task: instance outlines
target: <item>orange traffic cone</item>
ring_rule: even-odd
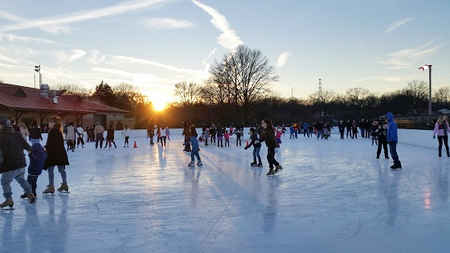
[[[135,140],[134,143],[133,147],[136,149],[137,148],[137,144]]]

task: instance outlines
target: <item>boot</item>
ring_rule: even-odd
[[[60,184],[62,185],[57,189],[59,192],[69,192],[69,188],[68,185],[63,183],[64,184]]]
[[[0,209],[2,209],[6,207],[8,207],[12,209],[14,205],[14,201],[13,203],[12,199],[7,199],[2,203],[0,205]]]
[[[252,162],[251,165],[251,167],[254,167],[258,164],[256,162]]]
[[[202,162],[200,161],[198,161],[197,166],[201,167],[202,166],[203,166]]]
[[[187,165],[190,167],[194,167],[195,166],[194,162],[191,162]]]
[[[263,167],[262,163],[260,163],[256,165],[258,166],[256,167],[262,168]]]
[[[56,191],[55,190],[54,186],[49,186],[51,185],[47,186],[46,190],[42,193],[46,194],[52,194]]]

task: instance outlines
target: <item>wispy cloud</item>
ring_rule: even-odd
[[[214,26],[222,32],[218,38],[218,43],[225,48],[233,50],[240,45],[244,44],[243,42],[237,34],[236,31],[231,28],[227,19],[225,16],[215,9],[207,5],[203,4],[196,0],[192,0],[194,4],[203,10],[207,13],[212,17],[211,21]]]
[[[200,76],[205,76],[205,75],[204,71],[177,67],[170,65],[164,64],[149,60],[138,58],[126,56],[112,56],[112,59],[116,61],[132,64],[138,64],[149,65],[160,68],[175,72],[187,74],[202,77]]]
[[[132,1],[123,2],[118,4],[103,8],[81,12],[69,14],[64,16],[31,20],[23,22],[17,24],[7,25],[0,28],[0,32],[14,31],[39,27],[45,27],[58,25],[62,25],[79,22],[111,16],[118,15],[144,8],[149,7],[168,0],[136,0]]]
[[[24,36],[20,36],[12,34],[8,34],[0,33],[0,41],[19,42],[23,42],[27,43],[30,42],[44,44],[56,44],[56,42],[55,41],[46,39],[38,38]]]
[[[370,76],[366,77],[360,78],[356,80],[354,80],[354,82],[358,82],[375,81],[394,82],[400,82],[405,79],[404,78],[396,76]]]
[[[146,19],[141,22],[148,28],[161,30],[168,29],[185,29],[193,27],[195,25],[191,22],[186,20],[181,20],[169,18],[149,18],[151,19]]]
[[[58,33],[67,33],[71,31],[68,27],[62,26],[52,25],[48,25],[46,26],[42,26],[38,28],[46,32],[55,34]],[[30,21],[26,19],[7,12],[5,11],[1,11],[0,9],[0,19],[3,19],[17,23],[25,23]]]
[[[389,54],[385,57],[379,60],[378,63],[386,65],[390,69],[396,70],[403,69],[411,68],[417,65],[424,58],[434,53],[440,49],[443,45],[434,45],[433,41],[424,44],[418,47],[414,48],[408,48],[396,51]]]
[[[56,54],[56,57],[59,63],[71,63],[76,61],[82,58],[87,55],[87,52],[83,50],[79,49],[73,49],[69,51],[58,51],[54,54]]]
[[[290,53],[288,52],[284,52],[280,54],[277,60],[277,67],[280,68],[284,67],[287,63],[288,59],[290,55]]]
[[[0,54],[0,61],[1,61],[12,64],[17,64],[18,62],[18,61],[14,59],[4,55]]]
[[[129,81],[134,82],[141,84],[143,84],[148,83],[146,84],[156,83],[171,84],[171,81],[167,79],[161,78],[152,74],[148,73],[134,73],[118,69],[109,68],[95,67],[91,71],[115,75],[118,76],[124,77],[129,80]]]
[[[389,33],[397,29],[401,26],[406,24],[414,20],[414,18],[408,17],[403,19],[402,19],[395,22],[391,24],[386,28],[385,32],[388,33]]]

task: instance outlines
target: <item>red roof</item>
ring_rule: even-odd
[[[40,94],[40,90],[28,87],[8,84],[0,83],[0,105],[17,110],[29,111],[62,112],[92,113],[101,112],[127,113],[127,111],[106,105],[100,102],[89,100],[73,95],[64,95],[58,96],[58,103],[53,103],[51,99],[44,98]]]

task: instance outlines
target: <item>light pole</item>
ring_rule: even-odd
[[[432,115],[432,65],[430,64],[426,64],[420,67],[419,66],[419,70],[426,71],[424,70],[428,70],[429,72],[429,96],[428,111],[428,115]]]
[[[34,88],[36,88],[36,71],[39,75],[39,86],[41,82],[40,71],[40,65],[35,65],[34,70],[35,71],[34,76]]]

